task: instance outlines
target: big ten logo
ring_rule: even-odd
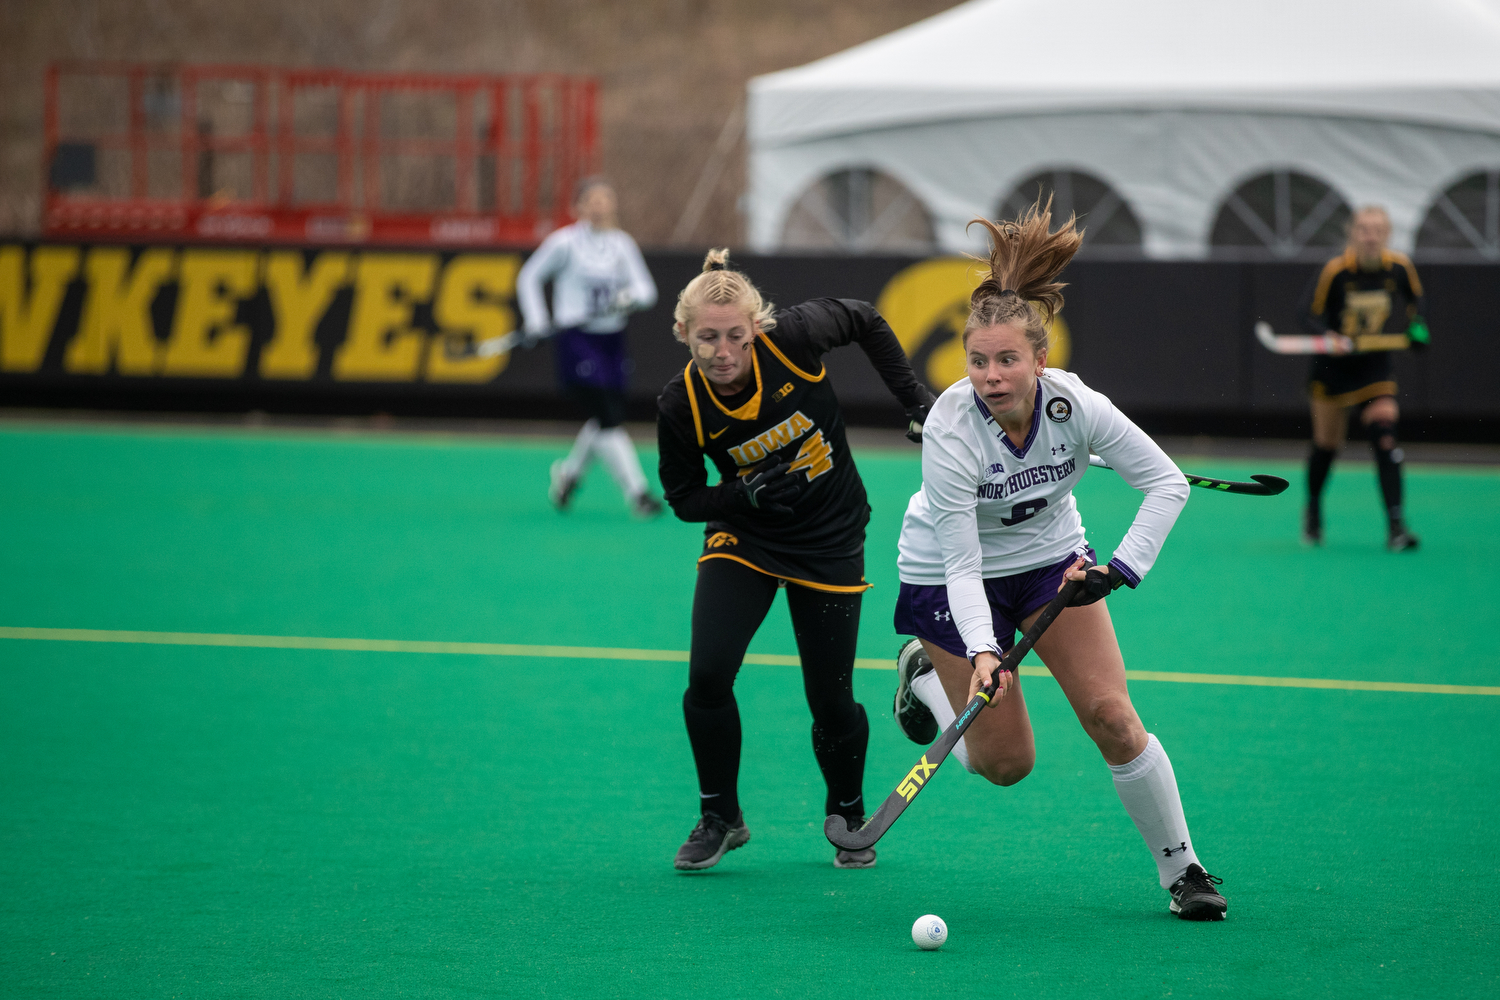
[[[938,765],[928,763],[925,753],[921,759],[908,773],[898,786],[897,791],[908,803],[912,800]]]
[[[738,541],[737,537],[727,532],[720,531],[713,534],[706,540],[705,547],[711,549],[715,549],[724,547],[737,545]]]
[[[898,272],[883,288],[876,307],[891,326],[920,376],[939,393],[966,375],[966,359],[961,336],[970,311],[970,295],[984,277],[983,264],[966,258],[940,258],[917,263]],[[1071,336],[1065,321],[1059,314],[1049,326],[1048,367],[1067,368],[1071,353]]]
[[[56,364],[65,374],[152,377],[313,379],[321,370],[342,381],[489,382],[507,367],[508,355],[452,358],[443,346],[447,334],[483,339],[502,337],[518,325],[513,303],[521,257],[516,254],[459,254],[446,260],[437,253],[407,253],[108,246],[23,246],[0,244],[0,371],[25,373]]]
[[[771,400],[774,403],[779,402],[784,398],[794,391],[794,383],[788,382],[779,389],[772,395]]]

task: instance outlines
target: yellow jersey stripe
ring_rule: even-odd
[[[873,585],[867,583],[856,586],[848,586],[824,584],[786,576],[768,571],[739,556],[727,553],[710,553],[700,557],[697,562],[701,563],[708,559],[717,558],[729,559],[740,563],[763,574],[816,590],[833,593],[861,593],[866,590],[872,589]]]
[[[822,381],[826,374],[826,365],[823,366],[817,375],[811,375],[792,363],[776,346],[769,336],[763,332],[759,338],[781,363],[798,376],[810,382]]]
[[[699,377],[703,379],[707,395],[719,410],[732,419],[743,421],[753,421],[758,418],[760,405],[763,395],[762,379],[757,352],[752,351],[752,359],[756,384],[756,391],[748,402],[732,411],[725,407],[718,399],[718,394],[699,370]],[[697,370],[696,365],[690,362],[689,366],[690,370]],[[700,431],[700,446],[702,444]]]
[[[687,366],[684,373],[687,393],[693,418],[698,446],[702,449],[705,445],[704,431],[692,379],[696,365],[690,361]]]

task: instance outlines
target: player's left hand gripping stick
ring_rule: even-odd
[[[742,503],[755,510],[778,515],[788,515],[794,512],[791,506],[800,492],[801,487],[797,477],[790,473],[790,463],[782,462],[773,466],[758,468],[741,477],[736,484]]]
[[[838,815],[827,816],[824,828],[825,836],[833,845],[846,850],[862,850],[871,847],[885,834],[927,783],[977,716],[991,701],[997,690],[1002,672],[1017,670],[1021,661],[1064,608],[1068,607],[1083,586],[1083,582],[1070,580],[1062,588],[1016,645],[1004,655],[988,686],[977,692],[965,708],[902,780],[873,816],[859,829],[850,829],[845,818]]]

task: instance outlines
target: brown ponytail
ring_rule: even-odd
[[[773,316],[774,306],[764,300],[761,294],[745,275],[729,266],[729,250],[715,247],[706,254],[701,273],[692,279],[679,295],[674,311],[674,336],[685,343],[687,331],[698,309],[705,305],[733,304],[743,307],[746,313],[762,331],[773,329],[777,324]]]
[[[1081,246],[1083,232],[1077,229],[1075,215],[1056,231],[1051,231],[1051,195],[1044,205],[1039,197],[1017,220],[997,222],[976,218],[969,225],[981,224],[990,235],[989,274],[971,295],[971,312],[963,333],[964,344],[973,329],[1012,322],[1023,327],[1026,337],[1038,354],[1048,347],[1047,325],[1063,307],[1062,284],[1055,280]]]

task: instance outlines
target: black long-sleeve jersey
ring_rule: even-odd
[[[665,386],[658,400],[659,474],[667,501],[682,521],[707,522],[704,558],[734,558],[766,573],[824,589],[862,590],[862,544],[870,511],[864,487],[849,451],[841,411],[820,356],[837,347],[858,343],[897,400],[907,409],[932,399],[929,391],[918,381],[893,331],[869,303],[842,299],[817,299],[777,312],[775,329],[760,334],[754,342],[752,382],[733,396],[722,396],[691,362]],[[744,509],[731,498],[736,479],[764,463],[783,462],[804,480],[791,515],[777,516]],[[710,487],[703,457],[707,456],[718,470],[722,482]]]
[[[1332,331],[1351,337],[1381,333],[1405,333],[1413,319],[1425,311],[1424,291],[1412,263],[1406,255],[1388,249],[1383,251],[1378,269],[1363,269],[1354,251],[1350,249],[1327,263],[1304,295],[1302,314],[1305,326],[1314,334],[1323,334]]]
[[[1383,250],[1378,268],[1364,269],[1352,248],[1326,264],[1304,293],[1301,313],[1305,328],[1318,335],[1333,331],[1354,338],[1369,334],[1406,333],[1414,319],[1426,311],[1423,288],[1410,259],[1397,251]],[[1351,406],[1398,391],[1389,350],[1345,355],[1322,355],[1313,357],[1308,381],[1311,398]]]

